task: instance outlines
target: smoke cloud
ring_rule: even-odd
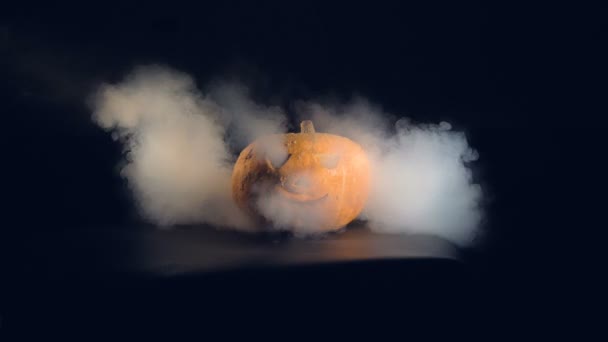
[[[361,98],[348,105],[322,105],[315,103],[304,104],[302,112],[313,119],[320,130],[345,136],[361,144],[367,152],[372,162],[373,171],[371,195],[361,216],[368,221],[370,228],[378,232],[393,233],[417,233],[437,235],[461,245],[469,244],[475,237],[482,215],[480,204],[482,194],[480,186],[474,183],[468,164],[478,158],[476,151],[469,147],[464,133],[452,131],[450,123],[428,124],[414,124],[404,117],[390,125],[386,118],[391,116]]]
[[[183,73],[157,66],[136,68],[122,83],[114,85],[103,84],[93,98],[94,121],[106,130],[113,132],[113,136],[124,144],[126,163],[121,172],[127,181],[134,194],[141,212],[146,219],[163,226],[177,224],[200,223],[243,229],[250,228],[251,222],[237,207],[231,198],[231,175],[234,158],[228,147],[225,135],[228,128],[235,125],[239,134],[230,136],[241,144],[248,138],[261,134],[275,133],[283,131],[281,114],[275,109],[267,110],[247,100],[246,89],[226,86],[219,88],[217,94],[223,102],[232,105],[221,107],[219,103],[205,96],[198,91],[192,78]]]
[[[236,205],[232,198],[231,183],[232,167],[240,150],[260,136],[287,131],[287,116],[281,108],[254,103],[243,84],[215,83],[203,94],[191,77],[181,72],[158,66],[149,66],[136,69],[119,84],[103,84],[92,98],[93,120],[124,145],[125,161],[121,171],[133,193],[143,218],[162,226],[178,224],[200,223],[241,230],[256,230],[255,225]],[[470,148],[463,133],[453,131],[449,123],[415,124],[403,118],[396,121],[377,107],[362,99],[346,104],[299,103],[297,115],[302,119],[312,119],[318,131],[346,136],[360,144],[366,151],[372,163],[372,187],[370,197],[361,216],[373,230],[385,233],[416,233],[437,235],[460,245],[470,244],[475,237],[482,215],[480,204],[482,193],[480,187],[474,184],[469,164],[477,159],[477,153]],[[280,230],[289,220],[280,200],[269,195],[258,203],[260,208]],[[313,224],[298,229],[294,233],[315,233]],[[275,145],[276,154],[282,153],[280,144]]]

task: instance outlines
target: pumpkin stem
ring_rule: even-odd
[[[312,121],[310,120],[305,120],[300,123],[301,133],[315,133],[315,129]]]

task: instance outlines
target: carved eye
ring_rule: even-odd
[[[286,163],[290,156],[287,152],[283,150],[284,151],[273,151],[273,153],[268,153],[266,156],[266,160],[269,165],[270,168],[274,169],[278,169],[284,165]]]
[[[340,156],[336,154],[320,154],[319,156],[318,154],[318,159],[321,165],[324,167],[328,169],[332,169],[336,167],[337,166],[340,159]]]

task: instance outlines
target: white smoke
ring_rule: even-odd
[[[261,197],[257,202],[257,208],[264,217],[271,219],[275,229],[284,230],[292,230],[298,236],[307,236],[321,232],[320,227],[326,219],[326,213],[313,207],[307,208],[295,206],[287,203],[284,197],[275,193],[268,193]]]
[[[221,107],[214,101],[203,96],[197,89],[192,78],[185,74],[158,66],[150,66],[137,69],[118,85],[103,84],[93,98],[94,113],[93,118],[102,128],[114,132],[114,136],[124,144],[127,162],[122,171],[132,190],[144,217],[153,222],[162,225],[193,223],[206,223],[224,227],[248,228],[251,224],[247,218],[237,207],[231,198],[231,178],[233,158],[224,139],[227,123],[243,121],[248,125],[239,125],[239,132],[246,137],[283,131],[280,121],[275,121],[278,114],[274,111],[267,117],[262,107],[242,100],[246,98],[245,89],[223,86],[221,92],[228,103],[232,97],[240,100],[238,110],[232,110]]]
[[[407,119],[399,119],[391,128],[384,118],[391,116],[361,99],[345,106],[323,106],[315,103],[304,105],[304,115],[310,116],[321,130],[345,136],[361,144],[366,150],[372,162],[373,171],[371,195],[361,216],[368,221],[370,228],[378,232],[395,233],[423,233],[437,235],[461,245],[470,244],[475,237],[482,215],[480,204],[482,194],[480,186],[473,183],[471,171],[467,165],[478,158],[477,152],[469,147],[464,133],[452,131],[450,123],[428,124],[413,124]]]
[[[163,226],[186,223],[203,223],[237,229],[252,229],[253,225],[233,202],[230,181],[235,154],[257,137],[286,131],[286,116],[281,108],[264,106],[254,102],[243,85],[216,83],[205,95],[198,90],[192,78],[185,74],[162,67],[152,66],[137,69],[118,85],[103,84],[93,98],[94,121],[124,144],[127,160],[122,172],[134,194],[142,214],[146,219]],[[463,245],[473,241],[481,218],[481,188],[473,182],[468,164],[477,158],[476,152],[470,148],[463,133],[452,131],[449,124],[412,124],[403,118],[394,125],[390,125],[389,116],[362,99],[346,105],[325,106],[315,103],[304,103],[299,115],[312,118],[318,131],[342,135],[360,143],[368,153],[373,166],[371,195],[361,216],[374,231],[390,233],[423,233],[437,235]],[[269,196],[259,207],[280,228],[289,220],[279,201]]]

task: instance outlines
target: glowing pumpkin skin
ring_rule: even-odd
[[[241,152],[234,167],[232,178],[233,197],[238,205],[253,216],[264,221],[269,221],[281,229],[294,229],[299,231],[324,232],[335,230],[345,226],[359,215],[368,197],[370,185],[370,164],[366,154],[360,145],[345,137],[323,133],[316,133],[312,121],[302,121],[301,132],[264,136],[254,141]]]

